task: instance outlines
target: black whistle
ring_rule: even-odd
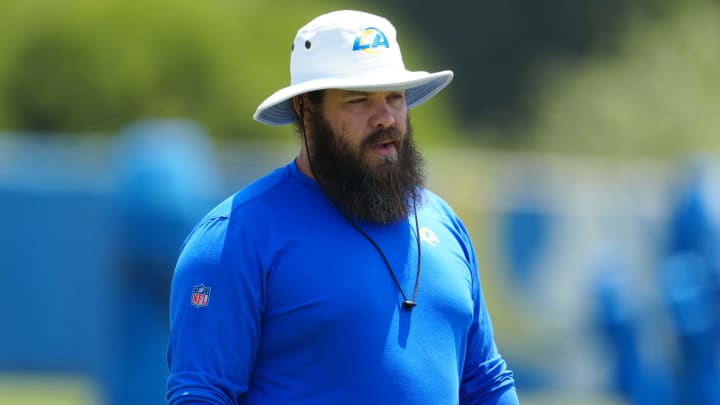
[[[417,305],[414,301],[408,300],[406,300],[402,302],[402,307],[407,310],[410,311]]]

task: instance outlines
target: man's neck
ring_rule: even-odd
[[[310,178],[314,180],[314,178],[309,161],[307,154],[304,150],[301,150],[296,159],[296,164],[300,172]]]

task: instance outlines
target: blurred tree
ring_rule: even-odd
[[[481,145],[532,147],[534,143],[561,150],[607,150],[607,136],[616,136],[614,149],[671,151],[673,141],[652,135],[651,125],[666,125],[659,133],[700,132],[714,123],[703,106],[715,85],[716,54],[707,44],[719,24],[714,0],[697,0],[689,3],[658,0],[591,2],[514,0],[509,2],[438,2],[401,0],[386,4],[362,4],[357,0],[313,1],[300,4],[287,0],[279,0],[271,17],[259,1],[208,0],[204,2],[158,0],[148,3],[137,0],[6,0],[0,3],[0,130],[55,132],[114,132],[135,119],[180,117],[198,120],[215,137],[288,139],[290,129],[269,127],[252,122],[251,114],[263,99],[289,82],[288,65],[289,45],[298,27],[320,13],[341,8],[359,8],[387,16],[397,27],[408,69],[434,70],[449,68],[456,72],[455,82],[442,96],[413,115],[421,144],[446,144],[457,142],[462,132],[455,117],[462,116],[465,132]],[[647,117],[661,113],[665,121],[651,119],[630,138],[634,148],[628,149],[623,134],[631,117]],[[566,140],[567,134],[588,130],[586,126],[602,134],[581,143]],[[672,23],[692,9],[711,11],[698,17],[704,23]],[[687,84],[674,88],[673,101],[665,99],[656,86],[677,83],[680,77]],[[642,60],[654,60],[653,65],[644,67]],[[669,58],[671,51],[683,56]]]
[[[32,0],[7,0],[0,3],[0,130],[51,132],[92,132],[113,133],[133,121],[146,118],[188,117],[201,123],[215,136],[258,138],[272,137],[290,139],[291,129],[266,127],[252,121],[252,114],[259,103],[273,92],[289,83],[289,61],[290,45],[298,28],[317,15],[338,8],[349,8],[358,2],[344,1],[299,3],[286,0],[275,2],[271,16],[269,8],[258,1],[207,0],[202,2],[161,0],[146,2],[139,0]],[[440,122],[443,128],[450,128],[449,117],[441,122],[442,100],[420,117],[420,137],[450,138],[434,122]],[[404,48],[412,56],[412,42]]]
[[[399,0],[388,5],[399,10],[413,9],[413,18],[418,26],[427,28],[422,31],[426,40],[443,53],[456,74],[456,81],[461,84],[450,90],[456,95],[457,104],[465,121],[471,123],[481,120],[490,120],[498,124],[511,124],[523,115],[521,101],[527,76],[537,61],[550,55],[566,55],[572,57],[579,57],[585,54],[600,37],[613,36],[624,12],[626,2],[615,0],[600,2],[579,2],[571,0],[557,0],[541,2],[525,0],[469,2],[441,2],[425,0]]]
[[[489,1],[476,2],[415,0],[399,0],[386,5],[400,14],[412,9],[412,18],[423,38],[436,52],[445,54],[435,60],[445,60],[456,73],[456,84],[449,89],[466,127],[478,128],[490,125],[507,130],[521,128],[533,115],[535,104],[527,103],[528,95],[533,89],[533,71],[549,59],[556,58],[572,61],[584,58],[599,46],[612,48],[620,41],[631,9],[642,8],[647,15],[657,18],[672,12],[676,3],[669,0],[641,0],[630,3],[620,0],[591,1],[556,0],[539,2],[531,0]],[[503,136],[505,140],[512,135],[525,139],[520,131],[504,131]],[[483,135],[478,131],[472,131],[473,135]]]
[[[612,53],[599,49],[582,61],[555,60],[536,72],[536,92],[530,97],[536,108],[536,116],[522,131],[531,136],[532,147],[557,152],[676,156],[717,149],[720,145],[717,129],[720,125],[720,116],[716,113],[720,91],[720,52],[716,42],[720,35],[720,4],[714,0],[677,3],[670,14],[649,16],[645,9],[635,10],[623,40]]]

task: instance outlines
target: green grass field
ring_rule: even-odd
[[[91,381],[86,377],[74,375],[0,374],[0,404],[27,405],[96,405],[101,404],[101,399]]]

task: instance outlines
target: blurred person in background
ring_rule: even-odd
[[[138,121],[124,128],[115,139],[116,161],[115,168],[118,174],[116,228],[122,254],[115,259],[120,268],[115,285],[118,296],[113,302],[115,307],[112,360],[107,362],[109,372],[111,404],[141,403],[146,405],[166,403],[164,386],[167,376],[167,367],[163,349],[167,347],[168,325],[167,306],[172,269],[177,258],[177,248],[198,219],[214,205],[223,188],[215,151],[210,135],[199,125],[191,120],[160,118]]]
[[[668,237],[660,264],[660,278],[663,295],[674,329],[678,352],[674,366],[677,377],[677,389],[680,402],[702,405],[720,404],[720,355],[718,348],[720,333],[720,318],[718,310],[720,302],[720,256],[717,251],[720,240],[720,211],[717,206],[720,195],[720,172],[715,161],[704,158],[692,161],[679,185],[679,189],[672,203],[668,224]]]
[[[253,118],[267,125],[295,124],[302,140],[297,159],[245,187],[212,210],[190,233],[177,262],[170,299],[171,331],[168,353],[170,372],[167,397],[170,403],[337,403],[518,404],[513,377],[495,344],[491,322],[481,288],[475,252],[466,228],[447,203],[424,187],[423,159],[414,144],[408,111],[442,90],[453,79],[451,70],[434,73],[407,71],[404,66],[394,28],[387,19],[358,11],[336,11],[317,17],[297,32],[291,51],[291,85],[274,93],[259,106]]]

